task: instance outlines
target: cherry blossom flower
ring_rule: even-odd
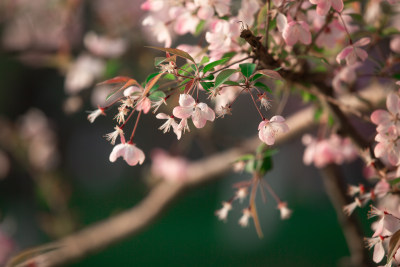
[[[102,57],[112,58],[116,58],[122,55],[126,51],[127,47],[127,42],[122,39],[112,39],[104,36],[100,36],[93,32],[88,32],[84,38],[84,43],[87,48],[91,52],[95,55]]]
[[[323,16],[325,16],[329,11],[331,7],[337,11],[340,12],[343,10],[343,0],[309,0],[310,2],[311,3],[317,5],[317,9],[316,10],[318,15]]]
[[[381,262],[385,255],[385,251],[383,246],[383,242],[385,238],[382,236],[380,235],[375,237],[369,238],[365,238],[365,240],[366,244],[369,249],[374,248],[373,256],[373,260],[376,264],[377,263]]]
[[[370,43],[370,38],[366,37],[359,39],[356,43],[355,43],[346,47],[337,55],[336,59],[339,64],[340,64],[342,60],[345,60],[347,65],[351,65],[355,64],[358,60],[365,61],[368,56],[367,52],[364,50],[359,47],[361,47],[366,45]]]
[[[174,132],[177,136],[178,141],[180,139],[182,134],[182,130],[179,130],[178,124],[177,123],[174,118],[174,116],[170,116],[166,114],[162,113],[160,113],[156,115],[157,120],[158,119],[165,119],[167,120],[163,125],[159,127],[159,130],[163,130],[163,133],[169,132],[171,127],[172,127]]]
[[[218,108],[216,110],[217,116],[218,114],[217,118],[224,118],[225,115],[232,115],[231,110],[232,112],[232,110],[229,104],[224,105],[226,106],[221,106]]]
[[[147,96],[143,95],[144,91],[143,89],[135,86],[131,86],[124,90],[124,96],[129,97],[133,100],[136,101],[136,110],[140,111],[142,109],[145,114],[148,113],[151,108],[152,103],[151,102],[151,101]]]
[[[275,139],[278,133],[285,133],[289,131],[289,128],[285,122],[285,119],[281,116],[274,116],[269,120],[265,119],[260,123],[258,127],[260,140],[267,144],[268,145],[272,145],[275,143]]]
[[[235,199],[240,199],[238,200],[242,203],[245,198],[247,197],[248,193],[248,188],[246,187],[242,187],[238,188],[238,189],[235,194]]]
[[[192,34],[196,33],[196,28],[200,20],[198,17],[193,14],[193,12],[196,8],[194,4],[192,3],[186,3],[185,7],[181,6],[175,6],[170,8],[169,12],[169,16],[175,20],[174,27],[175,32],[180,35],[183,35],[190,32]]]
[[[158,101],[154,101],[152,102],[152,106],[150,107],[154,108],[153,111],[153,113],[157,112],[157,111],[160,107],[163,104],[167,105],[166,98],[167,97],[159,97],[159,100]]]
[[[260,108],[263,107],[264,107],[266,111],[267,110],[271,108],[272,107],[271,100],[271,99],[267,97],[266,93],[262,93],[264,94],[259,94],[258,97],[258,101],[260,101]]]
[[[215,117],[214,111],[204,103],[197,103],[191,95],[185,94],[181,94],[179,100],[180,106],[173,108],[173,115],[178,118],[185,119],[191,117],[194,124],[196,128],[203,128],[205,125],[207,120],[214,121]]]
[[[366,202],[361,200],[357,197],[356,196],[353,202],[349,204],[344,206],[343,208],[343,212],[348,216],[350,216],[357,207],[362,207]]]
[[[287,203],[285,202],[280,202],[279,204],[278,202],[277,210],[278,208],[280,212],[280,216],[282,220],[289,219],[293,211],[287,207]]]
[[[392,92],[387,96],[386,101],[387,111],[381,109],[374,111],[371,115],[371,121],[377,125],[377,133],[387,133],[390,127],[394,125],[397,131],[397,133],[400,132],[400,97],[396,94]]]
[[[249,218],[253,217],[252,216],[251,210],[248,208],[242,210],[243,214],[241,218],[240,218],[238,223],[243,227],[247,227],[248,226]]]
[[[133,166],[134,166],[138,164],[142,164],[145,158],[145,156],[142,150],[138,148],[133,144],[128,142],[129,143],[122,143],[115,146],[112,151],[109,157],[110,162],[114,162],[118,159],[117,158],[121,157],[126,161],[128,165]]]
[[[75,94],[84,89],[92,85],[101,75],[105,69],[105,62],[101,59],[92,56],[87,54],[81,54],[76,60],[69,68],[66,75],[65,82],[65,89],[67,93],[71,94]]]
[[[187,167],[188,163],[184,158],[180,157],[175,157],[171,156],[163,150],[159,149],[155,149],[151,154],[152,162],[151,170],[152,174],[156,176],[156,177],[160,177],[168,181],[173,182],[180,182],[184,181],[187,176]]]
[[[172,37],[170,31],[165,22],[161,20],[154,15],[149,15],[143,20],[142,25],[144,26],[148,26],[153,36],[156,36],[158,42],[163,43],[165,47],[170,47],[172,43]]]
[[[400,151],[397,149],[400,145],[400,141],[398,138],[398,134],[397,130],[395,126],[391,126],[386,134],[384,133],[378,133],[375,138],[375,141],[379,142],[378,143],[374,148],[374,152],[376,157],[386,159],[391,165],[396,166],[400,163]]]
[[[214,8],[218,15],[218,16],[222,17],[229,14],[229,12],[231,0],[195,0],[194,3],[199,7],[200,7],[197,13],[197,14],[199,18],[204,20],[208,20],[212,18],[214,14]]]
[[[312,136],[307,134],[303,136],[302,140],[303,144],[307,146],[304,153],[303,157],[303,161],[305,165],[309,165],[313,163],[317,168],[321,168],[331,163],[340,164],[344,162],[349,162],[355,159],[357,155],[357,151],[348,138],[340,138],[337,134],[332,134],[328,139],[316,140]]]
[[[390,42],[390,49],[394,52],[398,54],[400,54],[400,35],[398,34],[394,36],[393,36]]]
[[[186,131],[190,132],[190,129],[187,122],[187,118],[183,118],[182,120],[181,118],[180,124],[179,122],[178,129],[179,131],[183,131],[184,134]]]
[[[260,7],[259,1],[255,0],[242,0],[241,4],[241,8],[239,9],[238,18],[241,21],[246,25],[248,26],[252,26],[254,23],[254,16],[259,9]]]
[[[369,218],[375,217],[379,217],[379,221],[377,223],[373,237],[375,237],[381,235],[383,236],[390,235],[397,231],[400,227],[400,219],[385,211],[383,211],[371,205],[371,209],[369,213]]]
[[[215,214],[218,218],[218,219],[223,221],[226,222],[229,211],[232,209],[232,206],[230,202],[224,202],[222,203],[223,207],[215,212]]]
[[[354,64],[349,66],[347,66],[347,65],[340,70],[339,73],[337,73],[332,81],[332,85],[334,89],[337,93],[343,93],[346,91],[346,87],[343,85],[346,84],[349,86],[353,84],[356,80],[357,76],[356,73],[356,69],[360,67],[362,63],[358,62]]]
[[[205,36],[206,40],[209,44],[208,48],[210,52],[210,59],[215,60],[220,59],[224,53],[234,51],[239,51],[241,47],[237,44],[236,40],[240,35],[240,29],[236,19],[231,19],[230,21],[222,20],[216,20],[211,23],[210,27],[210,31],[206,32]]]
[[[105,136],[107,140],[111,142],[112,145],[114,145],[116,140],[118,136],[123,136],[123,131],[119,126],[115,126],[114,129],[116,130],[110,133]]]
[[[279,13],[277,17],[277,24],[278,30],[282,32],[282,36],[288,46],[292,46],[298,42],[299,41],[302,43],[307,45],[311,43],[311,35],[308,24],[304,21],[299,21],[289,20],[283,14]],[[291,19],[290,16],[289,19]]]
[[[7,263],[7,261],[10,257],[16,248],[16,246],[13,240],[9,237],[0,229],[0,265],[1,265],[5,266]]]
[[[104,109],[99,107],[99,108],[95,110],[90,112],[90,113],[87,117],[87,119],[91,122],[89,123],[93,123],[98,116],[103,115],[105,116],[106,115],[104,111]]]

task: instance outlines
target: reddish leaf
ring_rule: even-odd
[[[282,76],[276,71],[272,70],[262,69],[264,70],[259,70],[255,72],[252,76],[253,76],[258,73],[266,76],[273,79],[283,80]]]
[[[130,80],[135,80],[128,77],[122,76],[118,76],[116,77],[115,77],[111,79],[104,81],[98,84],[98,85],[109,84],[121,83],[126,82]]]
[[[162,51],[168,52],[189,60],[195,63],[194,59],[186,52],[182,50],[173,48],[168,48],[158,47],[148,46],[146,47]]]
[[[187,94],[193,86],[194,79],[193,79],[188,82],[187,83],[185,86],[184,93]]]
[[[145,88],[144,91],[143,95],[145,96],[157,82],[159,79],[164,73],[160,73],[155,76],[147,83]]]

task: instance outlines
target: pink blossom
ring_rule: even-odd
[[[371,114],[371,121],[377,125],[377,131],[380,133],[387,133],[391,126],[395,126],[398,133],[400,130],[400,97],[396,94],[392,92],[387,96],[386,101],[386,105],[388,111],[380,109],[375,111]]]
[[[375,140],[379,143],[375,146],[374,150],[375,156],[379,158],[382,158],[388,161],[391,165],[396,166],[400,163],[400,151],[397,149],[400,145],[400,140],[397,139],[398,136],[397,131],[394,126],[393,126],[389,128],[388,133],[384,134],[382,133],[378,133],[375,138]]]
[[[400,219],[394,216],[390,213],[381,210],[371,205],[371,210],[369,213],[369,218],[375,217],[375,216],[379,217],[379,221],[375,227],[375,231],[373,235],[373,237],[375,237],[381,235],[383,236],[390,235],[397,231],[400,227]]]
[[[240,218],[238,223],[243,227],[247,227],[248,225],[249,220],[252,216],[252,214],[250,208],[243,209],[243,214],[241,218]]]
[[[311,3],[317,5],[317,14],[321,16],[325,16],[329,11],[331,7],[337,11],[340,12],[343,10],[343,0],[309,0],[310,2]]]
[[[121,157],[126,161],[128,165],[133,166],[137,165],[139,162],[140,166],[143,162],[145,158],[145,156],[142,150],[138,148],[133,144],[128,142],[129,143],[122,143],[115,146],[112,151],[109,157],[110,162],[114,162],[118,159],[117,158]]]
[[[351,65],[355,64],[358,60],[359,58],[361,61],[365,61],[368,56],[367,52],[364,50],[359,47],[361,47],[366,45],[370,43],[370,38],[364,37],[359,40],[355,43],[346,47],[337,55],[336,59],[339,64],[341,63],[341,60],[346,60],[347,65]]]
[[[218,15],[218,16],[222,17],[229,14],[230,4],[231,4],[231,0],[195,0],[195,4],[199,7],[200,7],[197,14],[199,18],[204,20],[208,20],[212,18],[214,14],[214,8]]]
[[[93,111],[91,111],[87,118],[92,124],[98,116],[103,115],[105,116],[106,115],[104,111],[104,109],[99,107],[99,108]]]
[[[239,51],[241,47],[237,44],[236,40],[240,35],[240,27],[236,19],[231,19],[230,21],[220,20],[215,20],[211,22],[210,27],[210,31],[206,32],[205,36],[206,40],[209,44],[208,48],[210,52],[210,57],[214,60],[220,59],[223,54],[227,52],[234,51]]]
[[[151,108],[152,104],[150,99],[144,95],[143,96],[144,91],[143,89],[135,86],[131,86],[124,90],[124,96],[129,97],[133,100],[137,101],[135,106],[138,111],[142,110],[145,114],[149,112]]]
[[[175,107],[173,110],[173,115],[178,118],[185,119],[191,117],[194,124],[196,128],[203,128],[205,125],[207,120],[214,121],[215,117],[214,111],[204,103],[197,103],[191,95],[185,94],[181,94],[179,100],[180,106]]]
[[[168,181],[173,182],[180,182],[184,181],[187,176],[187,167],[188,163],[184,158],[180,157],[175,157],[171,156],[163,150],[159,149],[155,149],[151,154],[152,162],[151,170],[153,175],[163,178]]]
[[[311,43],[311,35],[308,24],[304,21],[296,21],[292,20],[290,21],[291,18],[289,16],[289,23],[288,20],[283,14],[279,13],[277,19],[277,23],[278,29],[282,32],[282,36],[288,46],[292,46],[298,42],[299,41],[302,43],[307,45]]]
[[[200,20],[197,16],[193,15],[193,10],[194,12],[195,7],[193,3],[187,3],[185,7],[181,6],[175,6],[170,8],[169,12],[169,16],[175,20],[174,27],[175,32],[180,35],[185,35],[183,34],[189,33],[194,34],[197,26],[200,21]]]
[[[275,139],[278,133],[285,133],[289,131],[289,128],[285,122],[285,119],[281,116],[274,116],[269,120],[265,119],[260,123],[258,127],[260,140],[267,144],[268,145],[272,145],[275,143]]]
[[[215,215],[221,220],[225,222],[226,222],[229,211],[232,209],[232,204],[229,202],[223,202],[223,207],[215,212]]]
[[[239,10],[238,17],[238,19],[244,23],[246,25],[250,27],[251,26],[254,24],[254,19],[255,15],[260,8],[260,6],[259,1],[255,0],[242,0],[241,7]]]
[[[146,0],[145,2],[140,5],[141,9],[147,11],[158,11],[165,7],[164,3],[167,1],[163,0]]]
[[[381,262],[385,255],[385,251],[383,245],[383,240],[386,239],[382,236],[380,235],[375,237],[369,238],[365,238],[366,243],[368,248],[370,249],[373,247],[374,249],[373,256],[373,260],[376,264],[377,263]]]
[[[347,90],[344,84],[347,84],[349,88],[354,82],[355,82],[357,77],[356,73],[356,69],[360,67],[362,63],[358,62],[352,65],[343,67],[339,72],[339,73],[335,75],[334,79],[332,81],[332,85],[336,92],[339,93],[343,93]]]
[[[115,58],[120,56],[125,52],[127,48],[127,44],[125,40],[121,39],[112,39],[108,37],[104,36],[100,36],[93,32],[90,32],[85,35],[84,39],[84,43],[88,50],[94,54],[98,56],[111,58]]]
[[[289,219],[293,211],[287,207],[287,203],[285,202],[279,202],[277,208],[278,208],[280,212],[280,216],[282,220]]]
[[[153,15],[149,15],[143,20],[142,25],[144,26],[148,26],[153,36],[155,36],[157,41],[164,44],[165,47],[170,47],[172,43],[172,37],[170,31],[171,30],[167,27],[166,23],[157,16]]]
[[[100,77],[103,72],[105,68],[105,62],[101,59],[87,54],[83,54],[78,57],[74,63],[69,66],[66,76],[65,81],[65,91],[70,94],[75,94],[84,89],[90,86]]]
[[[331,163],[340,164],[346,161],[348,162],[355,159],[357,155],[357,151],[348,138],[341,139],[337,134],[332,134],[328,139],[316,140],[310,135],[304,135],[302,139],[303,144],[307,146],[304,153],[303,158],[304,164],[309,165],[313,163],[317,168],[321,168]]]
[[[400,54],[400,35],[398,34],[394,36],[393,36],[390,42],[390,49],[394,52],[398,54]]]
[[[172,127],[174,132],[177,136],[178,141],[180,139],[182,134],[182,130],[180,130],[177,122],[175,121],[174,116],[170,116],[166,114],[162,113],[160,113],[156,115],[157,120],[158,119],[163,119],[167,120],[163,125],[159,127],[159,130],[163,130],[163,133],[169,132],[171,127]]]
[[[16,248],[14,243],[12,239],[10,239],[0,228],[0,265],[5,266],[8,260]]]

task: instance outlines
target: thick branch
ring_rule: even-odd
[[[41,255],[36,256],[39,248],[35,249],[35,253],[26,252],[23,258],[28,259],[24,261],[17,257],[17,262],[14,260],[10,262],[8,266],[25,266],[31,263],[35,263],[41,266],[58,266],[75,261],[88,255],[99,251],[121,240],[132,236],[143,230],[157,218],[176,197],[186,189],[211,180],[230,169],[232,163],[242,154],[254,151],[260,142],[257,136],[243,143],[240,147],[231,149],[192,163],[189,167],[187,182],[180,184],[174,184],[163,182],[156,186],[143,201],[133,208],[80,231],[50,244],[43,246],[43,248],[56,247],[58,248],[51,251],[44,252],[44,248]],[[296,113],[286,120],[290,128],[289,132],[278,137],[276,142],[278,145],[300,134],[310,127],[314,125],[314,111],[312,107],[309,107]],[[371,106],[375,106],[385,98],[385,93],[381,90],[375,88],[371,88],[362,92],[362,97],[370,102]],[[371,107],[354,96],[349,96],[342,100],[345,104],[360,110],[367,110]]]

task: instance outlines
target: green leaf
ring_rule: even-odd
[[[167,57],[155,57],[154,60],[154,65],[157,66],[164,62],[166,58]]]
[[[206,21],[205,20],[202,20],[197,24],[194,35],[195,36],[201,35],[199,34],[203,31],[205,24]]]
[[[214,78],[214,75],[211,74],[207,76],[202,78],[202,80],[214,80],[215,76]]]
[[[391,186],[393,186],[399,183],[400,183],[400,177],[399,177],[397,178],[396,178],[392,180],[388,181]]]
[[[208,62],[210,61],[208,60],[210,60],[208,56],[203,56],[203,58],[201,60],[200,64],[202,65]]]
[[[153,101],[157,101],[161,99],[161,98],[165,98],[166,96],[166,94],[164,92],[160,91],[156,91],[152,93],[149,97],[150,100]]]
[[[237,72],[237,70],[231,69],[227,69],[222,71],[221,71],[218,75],[215,80],[215,88],[219,87],[222,84],[227,80],[228,80],[230,76]]]
[[[163,78],[169,80],[175,80],[176,79],[175,75],[172,74],[172,73],[168,73],[164,75]]]
[[[153,73],[148,75],[146,79],[145,84],[147,84],[151,79],[159,74],[158,71],[157,73]]]
[[[264,175],[273,168],[273,164],[272,157],[269,155],[264,155],[263,160],[262,160],[259,168],[258,171],[262,177]]]
[[[254,81],[264,76],[265,75],[263,75],[259,73],[258,73],[254,75],[248,80],[253,81]]]
[[[393,27],[388,27],[384,29],[383,28],[382,35],[385,36],[389,36],[394,34],[398,34],[399,32],[399,30],[397,28]]]
[[[223,64],[231,59],[227,57],[225,58],[223,58],[219,60],[212,62],[206,65],[203,69],[203,73],[205,73],[210,70],[219,65]]]
[[[188,83],[188,82],[192,80],[191,78],[188,78],[184,79],[181,83],[180,81],[179,85],[183,85]]]
[[[396,73],[398,74],[394,74],[393,77],[394,79],[399,80],[400,80],[400,73]]]
[[[256,82],[254,85],[255,87],[263,89],[265,91],[272,93],[271,89],[266,85],[265,84],[260,82]]]
[[[256,67],[256,64],[250,63],[246,63],[242,64],[239,64],[240,69],[242,74],[246,77],[249,78],[253,73]]]
[[[115,59],[109,59],[106,64],[106,68],[104,76],[107,77],[112,77],[116,75],[118,75],[119,70],[121,66],[121,62]]]
[[[214,87],[214,83],[210,82],[200,82],[200,83],[202,86],[207,92],[211,90],[210,89]]]
[[[231,58],[237,54],[236,52],[229,52],[225,53],[222,57],[223,58]]]
[[[246,161],[254,159],[254,155],[252,154],[246,154],[244,155],[243,155],[236,160],[236,162],[241,161]]]
[[[223,84],[234,86],[239,86],[241,85],[237,82],[231,81],[227,80],[229,81],[225,81]]]
[[[186,52],[182,50],[174,48],[168,48],[158,47],[150,46],[146,46],[146,47],[158,50],[167,52],[189,60],[195,63],[194,59]]]

